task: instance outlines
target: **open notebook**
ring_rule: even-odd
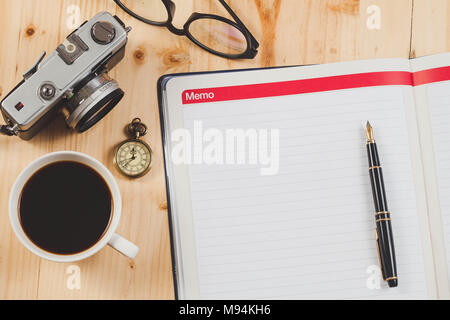
[[[178,298],[197,299],[371,299],[450,298],[448,272],[450,262],[450,92],[450,53],[411,60],[393,59],[361,61],[324,65],[163,76],[158,83],[172,243],[175,284]],[[374,233],[375,225],[365,143],[365,124],[368,119],[373,125],[382,163],[395,241],[399,282],[398,288],[390,288],[381,280]]]

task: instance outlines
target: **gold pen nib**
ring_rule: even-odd
[[[366,135],[367,141],[368,143],[373,142],[375,142],[373,133],[373,129],[369,122],[370,121],[367,121],[366,128]]]

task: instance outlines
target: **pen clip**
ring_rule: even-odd
[[[377,250],[379,262],[381,272],[383,280],[386,281],[386,278],[381,258],[381,255],[379,243],[379,239],[377,229],[375,229],[375,235]]]

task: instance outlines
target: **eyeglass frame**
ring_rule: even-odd
[[[167,20],[163,22],[152,21],[137,14],[132,11],[121,2],[121,0],[113,0],[118,6],[128,14],[140,21],[151,25],[165,27],[174,34],[181,36],[185,36],[195,44],[201,48],[213,54],[224,58],[235,59],[252,59],[257,55],[259,44],[258,42],[230,7],[226,4],[225,0],[218,0],[225,8],[235,21],[226,18],[218,15],[194,12],[187,20],[183,26],[183,30],[176,27],[172,23],[176,7],[175,3],[170,0],[161,0],[166,8],[167,12]],[[218,20],[228,24],[240,31],[245,38],[248,46],[244,52],[237,54],[227,54],[208,47],[193,37],[189,30],[190,26],[195,20],[206,19]]]

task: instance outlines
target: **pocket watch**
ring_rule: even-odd
[[[126,128],[127,133],[133,137],[120,143],[115,152],[114,161],[120,172],[129,177],[134,178],[140,177],[148,173],[151,168],[152,160],[152,151],[149,145],[140,139],[141,137],[146,135],[147,131],[147,127],[139,118],[135,118]]]

